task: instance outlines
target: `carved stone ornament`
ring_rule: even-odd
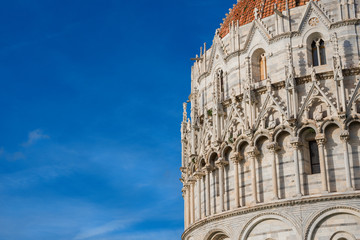
[[[269,114],[269,120],[268,129],[274,129],[276,126],[276,122],[272,113],[270,116]]]
[[[270,152],[274,152],[280,149],[280,148],[277,142],[270,142],[267,146],[267,147]]]
[[[232,152],[231,157],[230,155],[230,160],[234,163],[236,164],[240,162],[242,159],[241,155],[239,154],[241,153],[236,152]]]
[[[315,96],[316,96],[320,93],[318,89],[315,88],[313,91],[312,95]]]
[[[323,120],[323,117],[324,113],[323,115],[322,105],[318,105],[315,110],[313,116],[314,116],[314,120],[319,121]]]
[[[349,131],[345,130],[343,131],[342,131],[340,135],[340,139],[345,142],[347,142],[349,139]]]
[[[312,26],[313,27],[318,25],[319,23],[319,19],[316,17],[314,17],[308,20],[310,21],[308,22],[310,26]]]
[[[317,78],[315,69],[312,65],[311,70],[311,78],[313,82],[317,81]]]

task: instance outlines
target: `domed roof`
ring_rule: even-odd
[[[226,17],[220,29],[220,37],[225,37],[229,32],[229,26],[232,22],[236,23],[238,20],[240,26],[252,22],[254,19],[254,11],[256,7],[258,10],[258,14],[259,18],[264,18],[274,14],[274,5],[276,4],[277,9],[280,11],[284,11],[286,8],[286,2],[288,2],[289,9],[299,6],[305,5],[309,0],[238,0],[237,4],[233,4],[233,9],[230,9],[229,14],[226,14]]]

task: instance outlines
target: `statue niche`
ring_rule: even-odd
[[[326,109],[327,109],[326,104],[321,101],[317,99],[315,100],[314,100],[310,106],[309,111],[309,118],[314,120],[317,121],[321,121],[326,117],[328,116],[328,113]]]
[[[265,120],[263,124],[263,128],[269,129],[269,130],[273,129],[282,122],[280,122],[281,117],[278,111],[273,110],[275,109],[270,109],[268,112],[267,117],[263,120]]]
[[[235,131],[234,135],[235,137],[236,138],[241,135],[244,131],[243,130],[243,125],[239,123],[241,122],[236,122],[238,123],[235,125]]]

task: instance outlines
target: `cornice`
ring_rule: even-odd
[[[359,23],[360,21],[360,19],[347,19],[349,20],[345,20],[333,23],[330,25],[330,29],[334,29],[344,26],[355,25]]]
[[[260,211],[282,207],[310,204],[314,203],[330,201],[334,201],[348,199],[360,199],[360,193],[358,190],[357,192],[347,193],[331,193],[326,195],[320,196],[319,195],[315,196],[304,196],[298,199],[286,199],[286,200],[269,203],[259,204],[255,206],[245,207],[240,208],[217,214],[205,218],[195,223],[186,229],[182,235],[182,239],[185,239],[188,234],[194,230],[209,223],[232,217],[250,213]]]

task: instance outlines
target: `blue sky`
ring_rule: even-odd
[[[190,58],[195,56],[205,40],[210,46],[215,31],[235,0],[132,1],[114,0],[2,0],[0,12],[0,112],[0,240],[28,240],[33,239],[72,240],[107,240],[118,239],[127,240],[180,239],[183,227],[183,205],[179,169],[181,161],[180,144],[180,123],[182,119],[182,102],[186,100],[190,92]]]

